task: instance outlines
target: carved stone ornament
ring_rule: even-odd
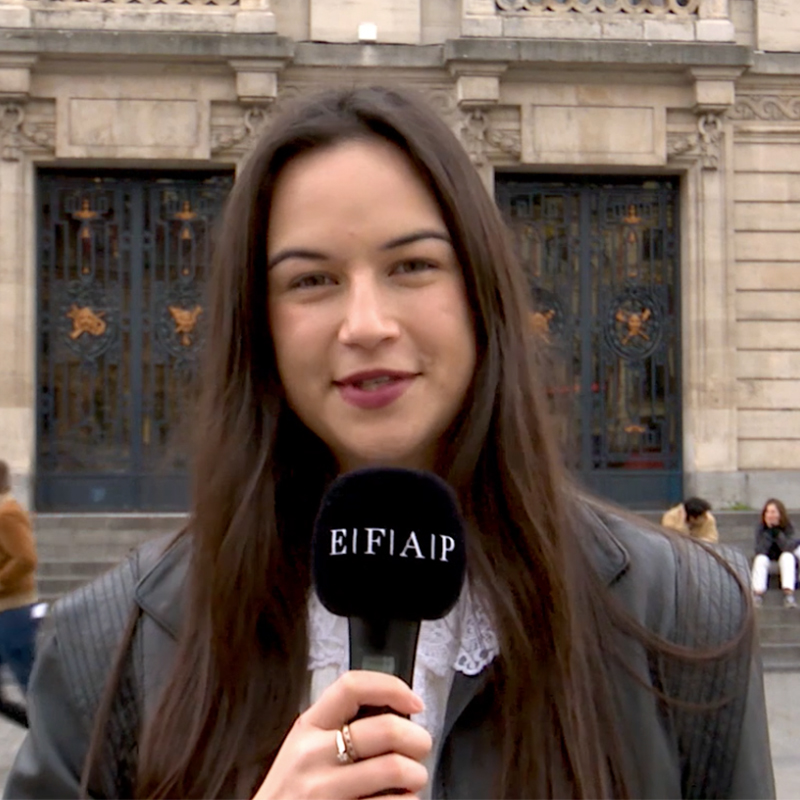
[[[614,14],[688,17],[695,16],[698,12],[701,0],[495,0],[498,10],[508,12],[525,12],[554,15],[583,14],[589,15],[606,14],[610,15]]]
[[[686,156],[699,159],[704,169],[714,170],[718,169],[721,155],[721,145],[723,133],[723,124],[721,115],[716,113],[703,113],[698,116],[696,134],[672,133],[668,134],[667,148],[669,157],[679,157]]]
[[[55,131],[53,126],[41,125],[36,125],[26,121],[26,113],[24,104],[14,102],[0,103],[0,157],[4,161],[14,162],[19,161],[24,150],[32,149],[36,150],[41,149],[51,151],[55,150]]]
[[[519,130],[501,130],[493,127],[490,117],[487,111],[483,109],[467,109],[464,113],[457,132],[473,163],[477,166],[484,166],[491,156],[509,156],[518,160],[521,155],[521,135]]]
[[[266,106],[255,105],[242,108],[242,118],[240,123],[233,125],[216,125],[212,127],[211,140],[211,154],[216,154],[222,151],[233,150],[249,151],[253,146],[261,133],[267,125],[273,113],[272,105]]]
[[[762,95],[737,95],[735,103],[728,116],[733,120],[742,121],[756,120],[771,121],[800,121],[800,96]]]

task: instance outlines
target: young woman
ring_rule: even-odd
[[[779,499],[771,498],[765,504],[762,510],[760,521],[755,530],[755,555],[752,568],[752,584],[755,604],[760,606],[763,601],[763,594],[767,591],[769,570],[776,565],[780,573],[781,586],[784,594],[784,605],[789,608],[797,608],[794,594],[797,575],[797,563],[794,551],[797,546],[794,529],[789,519],[784,505]]]
[[[543,409],[526,306],[527,288],[496,208],[452,132],[422,103],[390,89],[372,88],[329,93],[304,103],[273,124],[242,171],[226,209],[212,281],[191,524],[169,547],[152,543],[112,574],[61,603],[53,615],[53,632],[40,652],[31,692],[32,726],[6,787],[11,797],[166,797],[368,798],[390,789],[432,797],[773,797],[761,674],[753,658],[747,579],[701,545],[643,527],[580,497],[563,472]],[[340,472],[378,463],[433,470],[455,487],[468,527],[469,588],[442,628],[422,636],[413,689],[388,675],[346,671],[346,628],[320,611],[309,576],[309,539],[324,487]],[[361,705],[389,706],[399,713],[352,721]]]

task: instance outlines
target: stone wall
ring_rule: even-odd
[[[760,492],[797,495],[797,471],[800,466],[800,98],[797,86],[787,82],[775,83],[748,81],[739,88],[734,116],[736,129],[734,198],[735,202],[735,228],[739,468],[751,474],[751,480],[761,484]]]
[[[0,220],[0,443],[21,487],[29,486],[35,461],[36,267],[34,190],[36,169],[43,165],[159,168],[238,164],[281,101],[329,84],[392,81],[416,87],[429,97],[460,137],[489,189],[499,169],[558,173],[678,174],[682,189],[683,391],[686,485],[722,506],[740,502],[756,505],[775,490],[795,506],[800,476],[800,61],[797,54],[753,52],[756,45],[765,50],[800,49],[800,3],[789,0],[701,0],[689,16],[596,19],[583,14],[504,12],[495,0],[351,0],[342,4],[315,0],[243,0],[238,6],[134,7],[118,2],[82,8],[78,17],[68,2],[0,4]],[[377,25],[377,43],[356,43],[361,22]],[[69,34],[57,29],[59,21],[69,20]]]

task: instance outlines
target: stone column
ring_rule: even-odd
[[[731,211],[733,178],[732,129],[724,114],[734,101],[734,75],[729,70],[697,69],[692,71],[695,82],[696,132],[669,138],[670,163],[687,168],[683,197],[684,246],[682,276],[684,423],[684,466],[686,477],[685,492],[706,497],[716,506],[726,506],[741,500],[744,487],[738,470],[736,376],[735,260],[733,256],[733,215]]]
[[[14,490],[21,502],[32,508],[36,439],[36,369],[37,355],[36,332],[36,275],[34,158],[51,158],[54,152],[54,109],[38,109],[41,119],[31,119],[29,100],[31,70],[36,57],[5,55],[0,58],[0,219],[3,225],[0,240],[0,455],[11,467]]]
[[[502,109],[500,102],[500,79],[508,64],[500,62],[468,63],[450,63],[450,71],[456,78],[456,100],[460,116],[456,125],[456,131],[490,194],[494,196],[494,161],[518,161],[521,154],[521,132],[518,123],[511,129],[497,129],[492,118],[493,113]]]
[[[15,492],[23,503],[30,505],[30,478],[33,472],[35,440],[35,398],[34,381],[35,349],[35,321],[34,305],[35,291],[30,244],[31,233],[27,199],[31,197],[31,166],[23,156],[21,145],[24,137],[24,105],[30,86],[30,69],[35,59],[5,56],[0,62],[0,219],[3,225],[0,240],[0,457],[10,464]]]

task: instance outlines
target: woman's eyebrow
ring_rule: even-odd
[[[267,261],[267,270],[270,270],[282,261],[292,258],[302,259],[316,261],[324,261],[329,259],[329,256],[321,252],[302,248],[289,248],[280,251]]]
[[[451,244],[451,239],[447,233],[434,230],[422,230],[406,234],[388,241],[381,246],[380,250],[389,250],[401,247],[419,241],[427,239],[436,239]],[[325,261],[331,257],[322,252],[303,248],[288,248],[278,252],[267,262],[267,270],[271,269],[282,261],[293,258],[316,261]]]
[[[436,239],[452,244],[450,237],[447,233],[435,230],[421,230],[398,237],[387,242],[380,249],[387,250],[404,246],[422,240],[431,238]]]

